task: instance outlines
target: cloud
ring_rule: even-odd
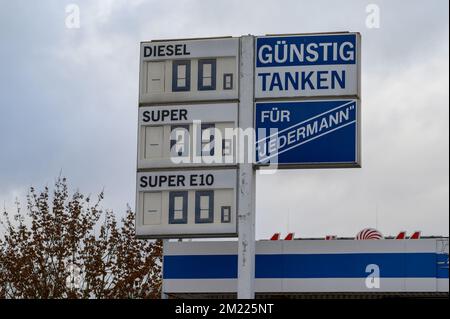
[[[332,233],[342,236],[351,236],[364,227],[378,225],[382,233],[393,234],[400,230],[422,229],[427,234],[448,234],[448,1],[429,1],[425,7],[422,1],[377,1],[381,11],[381,29],[365,28],[365,7],[369,2],[357,0],[343,2],[331,1],[182,1],[47,1],[37,2],[17,1],[3,3],[0,15],[0,37],[5,44],[0,52],[0,97],[0,203],[12,208],[16,196],[23,199],[29,186],[51,185],[61,169],[75,189],[94,194],[105,188],[106,194],[105,207],[123,211],[127,202],[134,206],[135,186],[139,42],[144,40],[206,36],[350,30],[362,32],[363,41],[363,169],[282,171],[273,176],[258,176],[257,204],[258,212],[257,237],[264,238],[277,231],[295,231],[301,236],[321,236]],[[65,7],[69,2],[80,5],[81,29],[67,29],[64,24]]]
[[[283,172],[274,177],[261,177],[258,186],[262,185],[258,193],[259,235],[266,238],[278,230],[294,231],[303,236],[322,236],[329,234],[352,236],[365,227],[378,227],[387,234],[394,234],[401,230],[420,230],[429,235],[443,234],[448,235],[448,173],[449,156],[448,151],[449,104],[448,84],[448,45],[443,44],[437,51],[428,53],[427,58],[390,76],[368,74],[364,77],[372,80],[363,87],[362,125],[363,168],[350,170],[297,171]]]

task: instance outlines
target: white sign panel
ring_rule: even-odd
[[[235,165],[235,142],[234,133],[237,126],[238,107],[237,103],[222,103],[216,104],[186,105],[139,107],[139,137],[138,160],[138,169],[156,168],[214,166],[226,166]]]
[[[235,38],[219,38],[212,39],[142,42],[140,50],[140,89],[139,104],[167,102],[222,100],[238,99],[238,73],[239,39]]]
[[[237,56],[238,52],[238,39],[228,38],[211,38],[213,39],[183,40],[157,41],[145,42],[141,42],[141,53],[143,61],[154,61],[179,58],[197,58],[223,56]]]
[[[209,237],[232,236],[237,235],[236,210],[236,194],[237,174],[236,170],[201,170],[196,171],[178,171],[138,172],[137,179],[136,235],[140,238],[154,238]]]
[[[218,104],[189,104],[170,106],[139,107],[139,124],[146,126],[155,126],[171,124],[189,124],[195,121],[200,121],[205,123],[210,122],[237,122],[237,103],[222,103]]]
[[[257,37],[255,45],[255,98],[315,97],[334,96],[350,96],[359,97],[360,93],[360,35],[356,33],[342,33],[338,34],[318,34],[287,36],[271,36]]]
[[[185,190],[198,189],[221,188],[234,188],[236,183],[236,174],[235,170],[198,170],[194,171],[181,171],[159,172],[138,172],[138,191],[156,191]]]

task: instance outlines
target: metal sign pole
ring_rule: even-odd
[[[238,299],[254,299],[255,295],[254,287],[255,269],[255,172],[253,168],[253,161],[249,161],[249,158],[253,158],[253,135],[252,139],[245,141],[243,136],[239,137],[240,151],[239,158],[241,162],[239,167],[238,188],[238,230],[239,234],[238,247],[238,272],[237,293]],[[254,36],[242,36],[240,46],[241,51],[240,60],[240,77],[239,86],[240,94],[239,117],[239,125],[242,131],[253,127],[254,89]],[[247,153],[252,152],[251,157]]]
[[[165,292],[165,281],[163,277],[161,285],[161,299],[168,299],[168,295]],[[163,239],[162,242],[162,258],[164,258],[164,251],[168,242],[168,240],[167,239]],[[164,260],[162,260],[161,269],[162,276],[165,277],[163,276],[164,272]]]

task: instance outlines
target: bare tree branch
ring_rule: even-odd
[[[104,195],[102,191],[93,205],[89,196],[85,196],[76,190],[70,197],[66,179],[59,176],[55,182],[53,193],[46,186],[40,193],[31,187],[27,197],[26,213],[22,212],[19,202],[16,202],[16,212],[10,215],[5,208],[0,223],[4,229],[4,234],[0,241],[0,298],[159,298],[161,285],[161,265],[162,245],[160,241],[144,241],[135,239],[134,214],[129,207],[119,226],[112,211],[103,212],[99,207]]]

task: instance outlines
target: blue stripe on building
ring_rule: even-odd
[[[367,278],[366,267],[370,264],[375,264],[379,266],[382,278],[448,278],[448,271],[441,271],[438,262],[438,254],[432,253],[357,253],[353,254],[294,254],[256,255],[256,278]],[[237,255],[183,255],[181,256],[164,256],[164,266],[163,275],[164,279],[237,279]]]

